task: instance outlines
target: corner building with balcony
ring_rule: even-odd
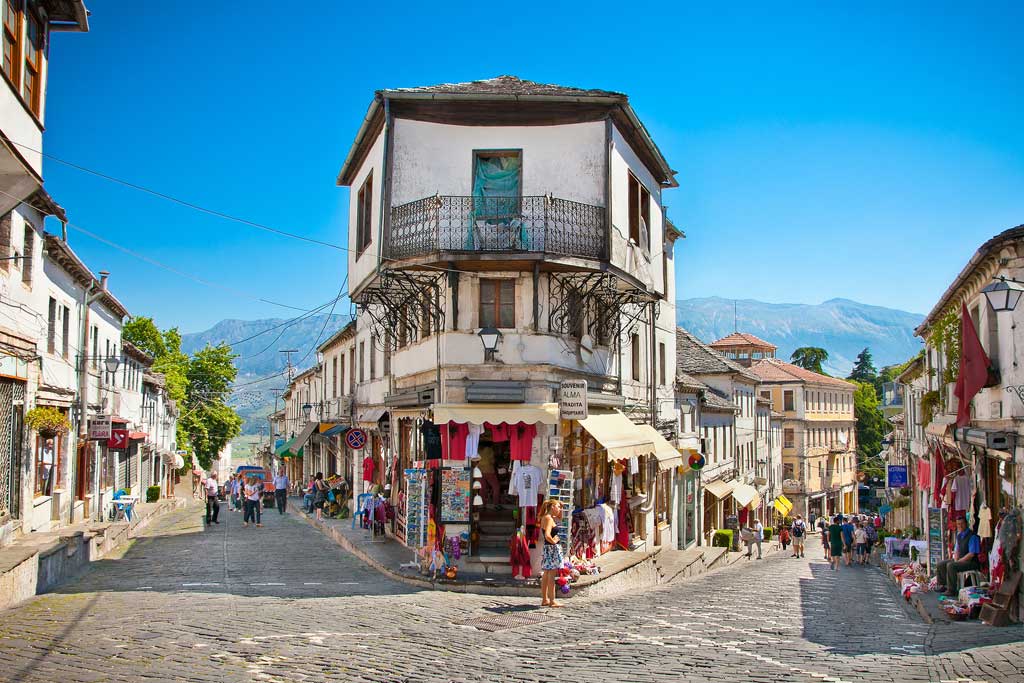
[[[662,191],[677,186],[674,174],[623,94],[542,84],[504,76],[485,81],[377,91],[337,180],[351,189],[348,273],[351,297],[358,309],[355,343],[353,422],[368,431],[369,443],[355,460],[356,491],[381,487],[394,502],[405,492],[404,470],[411,467],[463,469],[482,484],[449,510],[452,497],[436,482],[428,484],[441,500],[438,513],[449,538],[462,539],[463,570],[498,574],[508,572],[508,540],[529,516],[530,492],[519,489],[513,472],[530,465],[545,478],[551,466],[574,473],[574,503],[585,509],[606,502],[621,530],[598,539],[595,552],[653,546],[674,538],[671,490],[682,461],[673,444],[679,426],[674,400],[675,308],[673,246],[680,234],[664,216]],[[557,405],[560,381],[586,380],[590,417],[580,421],[560,421]],[[406,520],[398,509],[397,536],[415,548],[415,520]],[[433,430],[442,435],[438,451]]]

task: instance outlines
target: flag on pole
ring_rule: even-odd
[[[954,391],[954,395],[958,398],[958,404],[956,425],[961,428],[970,422],[970,403],[973,398],[987,383],[990,361],[982,346],[965,303],[961,303],[961,344],[962,348],[959,371]]]

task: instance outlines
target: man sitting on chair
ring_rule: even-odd
[[[944,590],[947,595],[955,596],[957,592],[957,575],[961,572],[979,570],[980,538],[968,528],[965,517],[958,517],[956,521],[957,532],[953,559],[938,562],[936,573],[941,585],[936,589],[940,591]]]

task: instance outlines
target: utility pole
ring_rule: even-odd
[[[291,354],[297,354],[299,351],[295,349],[288,349],[286,350],[279,350],[279,352],[286,355],[286,370],[288,379],[288,383],[290,384],[293,376],[294,371],[294,367],[291,362]]]

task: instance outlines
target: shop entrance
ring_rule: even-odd
[[[478,540],[474,546],[474,554],[482,557],[497,556],[507,556],[509,552],[509,542],[515,531],[517,524],[516,516],[517,504],[508,493],[511,475],[510,445],[508,441],[496,443],[486,438],[482,438],[478,450],[480,457],[476,464],[482,475],[480,479],[482,488],[474,493],[479,493],[484,502],[484,506],[478,506],[474,509],[478,516],[474,521]]]

